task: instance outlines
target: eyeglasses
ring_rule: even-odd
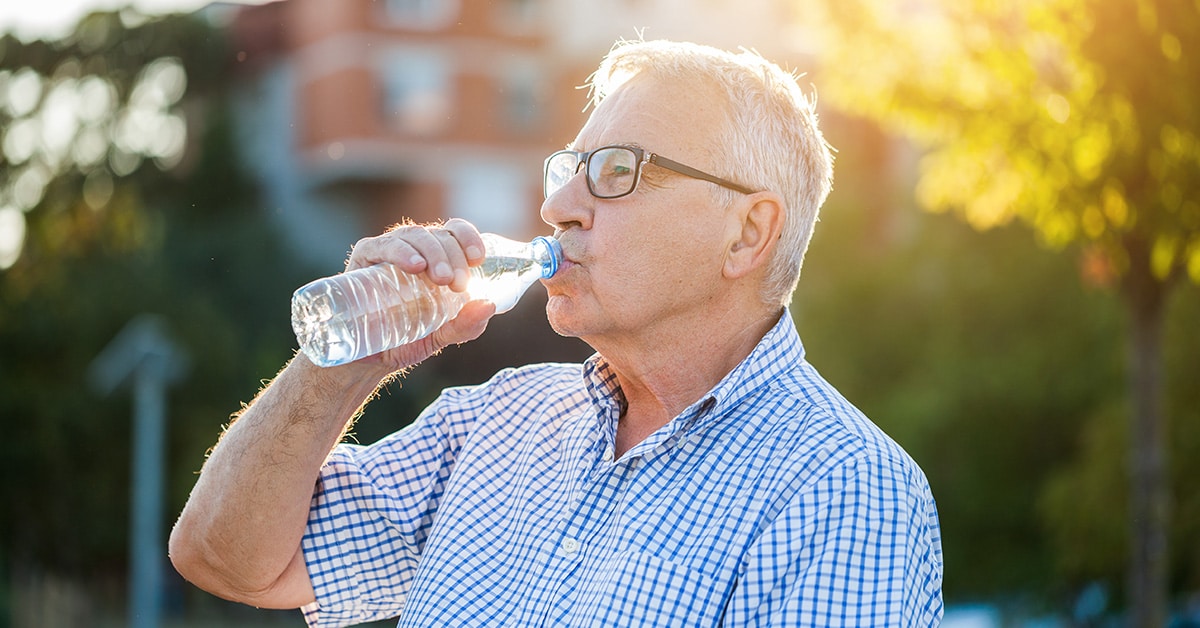
[[[643,165],[650,163],[686,176],[707,181],[746,194],[753,194],[753,190],[636,147],[612,145],[585,152],[566,150],[555,152],[546,159],[544,165],[544,193],[547,198],[566,185],[579,171],[581,167],[585,167],[587,187],[590,193],[597,198],[610,199],[622,197],[632,193],[640,182]]]

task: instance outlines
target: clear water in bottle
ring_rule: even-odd
[[[507,312],[513,308],[530,285],[539,278],[549,278],[552,274],[544,274],[543,264],[534,259],[514,256],[488,256],[480,266],[471,269],[471,280],[466,290],[472,299],[489,301],[495,304],[497,313]]]
[[[381,264],[317,280],[297,290],[292,299],[292,325],[303,352],[314,363],[323,366],[342,364],[412,342],[429,334],[454,317],[470,299],[483,299],[495,303],[498,314],[510,310],[533,282],[556,273],[561,257],[561,250],[556,240],[540,237],[529,243],[517,242],[491,234],[482,234],[487,252],[484,263],[472,269],[466,294],[429,282],[424,274],[411,275],[390,264]]]

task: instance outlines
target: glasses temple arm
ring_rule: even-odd
[[[650,153],[646,161],[673,171],[694,178],[703,180],[746,194],[754,194],[753,190],[740,185],[704,172],[653,153]]]

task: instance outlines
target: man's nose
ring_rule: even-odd
[[[580,170],[561,187],[544,200],[540,212],[543,221],[557,230],[564,231],[573,228],[590,229],[595,199],[588,190],[585,177]]]

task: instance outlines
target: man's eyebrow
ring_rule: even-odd
[[[636,142],[615,142],[604,146],[617,146],[640,149],[649,152],[644,146]],[[577,149],[574,141],[570,141],[564,146],[563,150],[579,152],[584,152]]]

